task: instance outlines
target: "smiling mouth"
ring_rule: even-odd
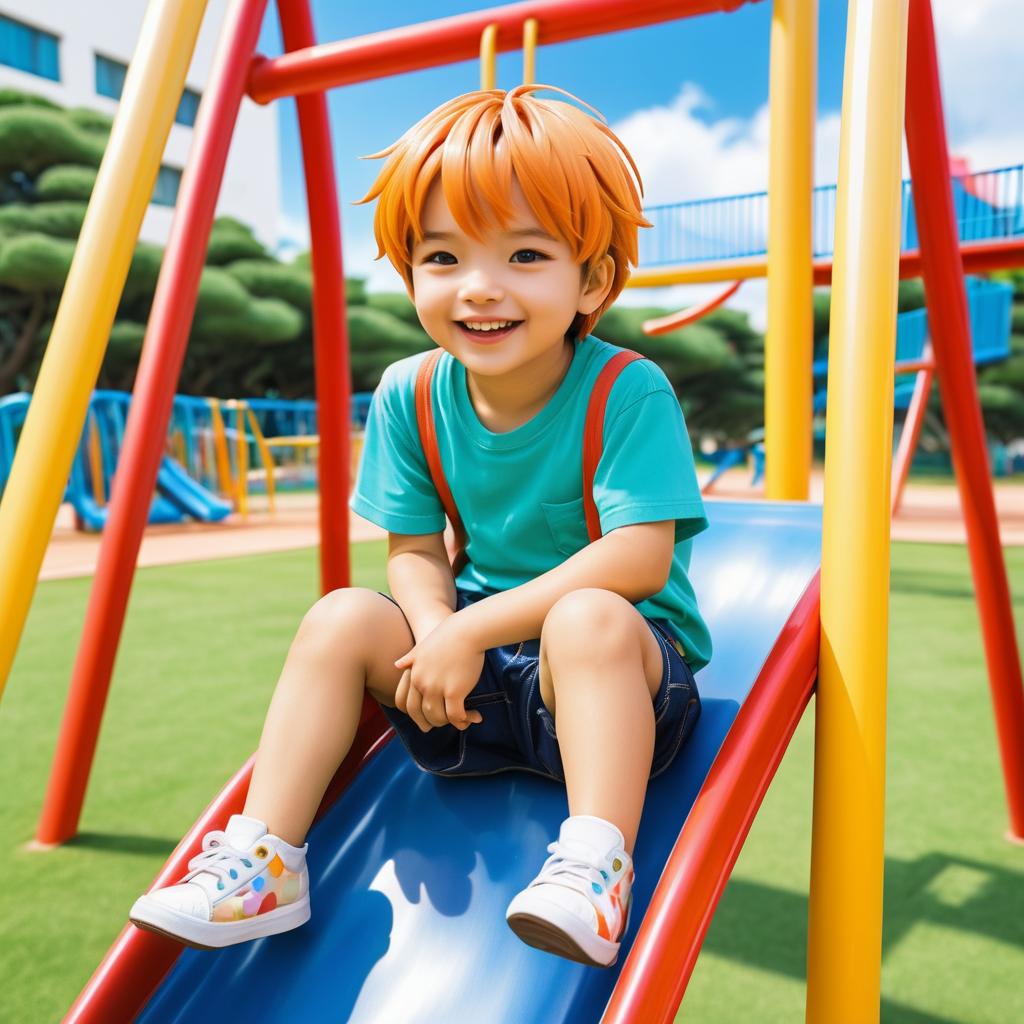
[[[465,321],[455,321],[462,334],[478,344],[491,344],[506,337],[520,325],[522,321],[501,320],[489,321],[486,326],[469,327]]]

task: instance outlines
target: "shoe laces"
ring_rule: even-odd
[[[542,867],[533,884],[556,884],[564,886],[580,893],[591,899],[605,891],[609,880],[608,874],[556,840],[548,845],[547,850],[550,855]]]
[[[203,852],[190,859],[188,863],[189,872],[182,881],[187,882],[195,880],[199,875],[207,874],[215,878],[217,890],[223,891],[227,884],[238,879],[241,873],[251,871],[254,865],[247,853],[231,846],[225,832],[216,830],[206,834],[203,839]]]

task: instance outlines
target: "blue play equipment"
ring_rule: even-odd
[[[595,970],[542,953],[522,944],[503,922],[506,904],[534,875],[565,814],[565,788],[536,776],[514,772],[495,777],[447,779],[422,773],[393,739],[365,767],[308,836],[313,920],[294,932],[218,951],[185,950],[136,1020],[143,1024],[204,1020],[347,1021],[351,1024],[447,1024],[453,1022],[576,1024],[598,1021],[621,969]],[[671,849],[727,733],[796,604],[818,570],[820,555],[820,507],[794,503],[708,503],[711,526],[694,547],[691,577],[715,643],[714,659],[697,677],[704,708],[691,739],[670,769],[650,784],[636,850],[634,902],[624,948],[629,950]]]
[[[99,488],[108,502],[122,442],[130,397],[127,393],[100,390],[93,393],[83,433],[71,470],[64,499],[72,505],[79,525],[86,530],[97,531],[104,529],[109,507],[95,500]],[[179,522],[187,517],[204,521],[220,521],[230,513],[232,507],[192,479],[181,465],[166,455],[159,467],[156,490],[150,507],[149,522],[154,524]],[[31,398],[28,393],[17,393],[0,399],[0,488],[6,484],[14,454],[18,434],[27,414]],[[90,436],[94,429],[99,441],[103,478],[98,489],[92,478],[92,465],[89,454]]]
[[[1007,283],[969,276],[965,281],[975,366],[980,366],[1004,360],[1010,356],[1011,313],[1014,287]],[[897,318],[896,349],[896,364],[921,359],[928,336],[927,311],[922,308],[899,314]],[[907,409],[913,394],[917,373],[903,373],[896,376],[894,405],[896,409]],[[824,386],[814,394],[814,413],[824,413],[827,401],[826,391]],[[816,378],[823,379],[827,373],[828,361],[827,357],[814,361],[813,371]]]
[[[975,365],[980,366],[1004,360],[1010,356],[1010,340],[1013,285],[971,276],[965,279]],[[733,467],[746,464],[749,452],[753,462],[752,486],[756,486],[764,477],[764,446],[761,440],[753,440],[747,444],[702,454],[702,458],[716,467],[702,488],[706,491],[725,473]],[[896,364],[922,359],[928,338],[927,310],[922,308],[897,315]],[[916,383],[916,372],[897,374],[895,381],[894,409],[900,410],[908,408]],[[817,417],[824,413],[827,402],[827,389],[823,385],[814,394],[813,409]],[[815,378],[823,381],[827,373],[827,356],[814,362],[813,371]],[[819,422],[814,429],[815,440],[824,439],[824,424]],[[754,437],[763,437],[763,431],[755,431]]]

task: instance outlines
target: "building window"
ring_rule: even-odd
[[[190,89],[186,88],[183,93],[182,98],[176,113],[175,120],[177,123],[188,126],[193,126],[195,122],[200,100],[200,94]]]
[[[58,36],[36,29],[0,14],[0,63],[33,74],[55,81],[60,81],[58,43]]]
[[[126,74],[128,69],[126,64],[97,54],[95,64],[96,90],[97,94],[119,100],[123,90]],[[201,94],[193,90],[185,88],[175,116],[176,123],[188,126],[194,126]]]
[[[173,207],[176,202],[180,185],[182,173],[180,169],[164,166],[160,166],[151,202],[153,205],[169,206]]]
[[[127,65],[120,62],[96,55],[95,64],[95,86],[97,94],[119,100],[123,90],[127,69]]]

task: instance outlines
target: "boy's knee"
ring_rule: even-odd
[[[582,588],[565,595],[556,602],[549,611],[542,626],[542,643],[551,653],[553,641],[556,648],[579,648],[592,650],[626,642],[635,632],[632,619],[637,614],[632,605],[618,594],[598,588]]]
[[[303,619],[301,629],[305,634],[313,634],[326,640],[340,635],[351,636],[366,636],[375,618],[379,618],[381,602],[386,600],[377,592],[367,588],[351,587],[335,589],[322,597],[309,609]]]

